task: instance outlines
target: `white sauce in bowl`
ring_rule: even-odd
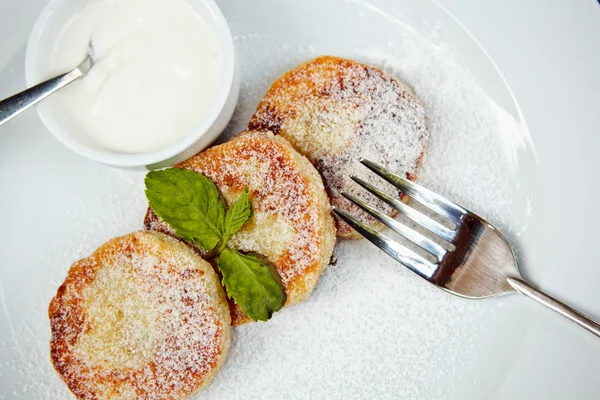
[[[161,149],[183,138],[211,109],[219,91],[221,55],[218,33],[208,14],[203,16],[183,0],[95,0],[87,3],[72,16],[62,30],[53,38],[49,69],[53,75],[72,69],[85,58],[91,40],[95,63],[86,77],[75,82],[52,97],[50,105],[57,120],[74,128],[85,142],[101,149],[121,153],[147,153]]]

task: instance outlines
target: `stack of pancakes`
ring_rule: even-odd
[[[176,166],[200,172],[214,182],[228,203],[234,201],[247,186],[254,213],[250,221],[230,239],[229,246],[243,252],[256,252],[266,257],[278,271],[287,295],[286,306],[301,302],[309,296],[331,258],[336,237],[355,238],[356,234],[341,221],[334,221],[330,211],[331,205],[351,212],[370,224],[376,222],[356,209],[340,195],[341,190],[352,193],[356,190],[348,177],[365,173],[358,165],[358,157],[365,157],[414,180],[429,137],[425,113],[420,103],[405,85],[381,70],[346,59],[324,56],[299,65],[277,79],[260,102],[246,130],[226,143],[211,148]],[[149,209],[144,221],[145,230],[111,240],[89,257],[74,264],[52,302],[49,311],[52,331],[51,356],[56,369],[76,396],[85,399],[110,398],[144,398],[171,399],[187,397],[206,385],[219,368],[227,352],[229,341],[229,327],[250,321],[237,304],[226,296],[208,255],[178,237],[172,229]],[[372,198],[364,198],[391,215],[392,211]]]

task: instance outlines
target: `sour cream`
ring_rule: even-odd
[[[70,124],[83,140],[101,149],[123,153],[146,153],[161,149],[181,139],[208,113],[215,101],[219,89],[221,56],[218,34],[208,15],[203,15],[183,0],[94,0],[85,4],[68,22],[54,39],[50,60],[50,69],[54,74],[71,69],[84,59],[91,41],[95,64],[86,76],[52,97],[53,112],[62,123]]]

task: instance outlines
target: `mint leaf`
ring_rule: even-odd
[[[247,186],[237,200],[231,205],[227,211],[225,219],[224,237],[226,238],[225,242],[233,235],[240,230],[245,223],[252,217],[252,208],[248,196],[248,190]]]
[[[182,169],[172,168],[161,171],[152,171],[145,176],[146,195],[155,214],[171,226],[180,237],[193,242],[207,251],[216,250],[219,243],[217,265],[223,277],[222,282],[230,298],[234,299],[248,316],[254,320],[266,321],[285,304],[287,297],[278,272],[266,259],[260,256],[244,254],[225,247],[230,237],[240,229],[253,216],[247,187],[226,212],[218,190],[214,183],[204,176],[193,171]]]
[[[203,175],[190,170],[173,168],[160,171],[152,171],[147,174],[145,179],[146,191],[146,196],[154,212],[174,229],[176,233],[184,239],[192,241],[207,251],[214,249],[223,239],[225,220],[225,208],[220,198],[220,194],[214,183]]]
[[[261,257],[240,253],[231,249],[227,248],[222,251],[217,260],[217,265],[223,276],[222,281],[229,297],[234,299],[242,309],[244,313],[254,320],[266,321],[271,317],[272,313],[282,308],[287,298],[279,275],[273,266]]]

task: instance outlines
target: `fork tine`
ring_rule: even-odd
[[[360,158],[360,162],[372,171],[405,193],[429,208],[450,220],[456,223],[460,223],[461,217],[468,213],[465,209],[441,196],[409,180],[399,176],[368,160]]]
[[[350,177],[359,185],[410,219],[425,228],[448,242],[452,242],[455,236],[455,232],[405,204],[381,191],[374,186],[355,176]]]
[[[342,195],[357,206],[383,223],[391,229],[425,250],[437,258],[438,262],[441,262],[447,251],[436,243],[414,230],[409,228],[401,223],[373,208],[364,202],[342,191]]]
[[[423,277],[430,279],[435,273],[438,267],[425,259],[411,250],[395,242],[384,235],[378,232],[357,220],[345,212],[332,206],[332,211],[353,228],[368,240],[396,260],[401,263],[414,272]]]

